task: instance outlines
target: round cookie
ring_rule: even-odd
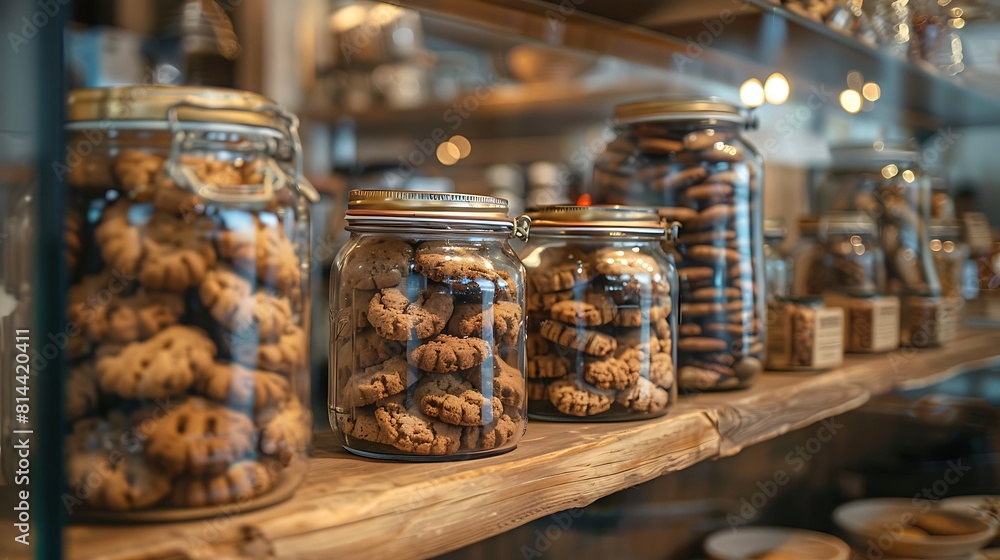
[[[420,370],[436,373],[447,373],[470,369],[481,365],[491,354],[490,344],[483,339],[471,337],[461,338],[449,335],[440,335],[434,339],[415,348],[410,354],[409,362]]]
[[[681,352],[719,352],[726,351],[729,346],[726,341],[718,338],[704,337],[683,337],[678,339],[678,350]]]
[[[373,411],[364,409],[354,409],[351,416],[343,415],[338,418],[338,424],[343,434],[369,442],[388,445],[389,443],[388,437],[385,432],[379,425],[376,419]]]
[[[414,399],[419,405],[422,412],[427,416],[450,424],[464,426],[482,426],[490,423],[499,418],[503,412],[503,406],[499,398],[488,399],[474,389],[470,381],[455,375],[442,375],[438,376],[426,377],[419,382],[414,393]]]
[[[197,397],[191,397],[162,416],[158,416],[161,410],[152,407],[138,413],[137,418],[141,430],[147,437],[146,456],[154,463],[172,474],[214,475],[222,472],[231,464],[243,458],[256,447],[256,434],[253,422],[245,415],[213,402]]]
[[[240,340],[235,336],[230,345],[230,350],[233,356],[233,360],[247,366],[291,376],[300,372],[306,367],[308,356],[306,336],[302,329],[293,323],[285,326],[274,341]]]
[[[147,289],[181,292],[200,283],[209,269],[215,265],[217,257],[213,244],[209,238],[210,233],[216,227],[208,218],[199,217],[194,223],[190,223],[179,217],[156,213],[147,221],[142,233],[142,259],[138,275],[139,282]]]
[[[567,415],[583,417],[596,415],[607,411],[615,399],[597,390],[589,390],[586,386],[571,376],[552,382],[548,388],[548,394],[551,404],[560,412]]]
[[[343,390],[343,398],[338,400],[343,407],[357,407],[369,405],[405,391],[407,387],[407,379],[408,365],[404,356],[398,355],[382,363],[368,367],[364,371],[356,373],[349,378]]]
[[[554,354],[545,354],[536,356],[527,359],[526,370],[526,377],[531,378],[555,378],[562,377],[570,372],[572,365],[567,358]]]
[[[66,438],[65,447],[67,456],[66,470],[71,494],[81,498],[87,505],[97,508],[123,511],[149,507],[160,501],[171,491],[171,481],[167,474],[147,462],[141,452],[123,447],[121,435],[129,429],[124,419],[112,419],[86,418],[73,424],[73,433]]]
[[[524,402],[525,396],[525,378],[519,370],[511,366],[503,359],[496,358],[492,379],[494,396],[499,398],[505,407],[520,409]],[[475,389],[484,394],[483,382],[491,379],[478,370],[466,374],[466,378],[472,383]]]
[[[399,341],[390,340],[380,337],[376,331],[369,329],[359,333],[354,337],[352,349],[355,366],[359,368],[367,368],[384,362],[403,353],[406,349],[406,344]]]
[[[672,356],[667,353],[654,353],[651,358],[649,372],[649,380],[653,383],[664,388],[668,388],[672,386],[674,382],[674,365]]]
[[[453,454],[460,448],[463,428],[427,418],[420,413],[407,411],[401,404],[390,403],[375,411],[376,421],[385,434],[389,444],[403,452],[421,455],[442,455]]]
[[[445,327],[452,314],[454,307],[452,295],[429,292],[420,293],[416,301],[411,302],[403,292],[394,288],[387,288],[374,296],[369,305],[368,319],[379,335],[391,340],[402,341],[409,341],[412,333],[418,339],[430,338],[440,333]]]
[[[404,240],[390,236],[363,236],[352,251],[353,258],[344,263],[341,272],[341,285],[348,290],[374,290],[398,286],[408,275],[414,254],[412,246]]]
[[[217,362],[198,375],[194,387],[197,393],[236,410],[247,411],[259,411],[284,401],[288,398],[290,390],[288,379],[279,374],[263,371],[252,370],[235,363]]]
[[[169,500],[170,505],[185,508],[214,506],[247,501],[269,491],[277,480],[278,467],[251,460],[245,460],[234,463],[223,472],[213,476],[200,477],[194,476],[183,476],[174,481]]]
[[[310,411],[301,405],[297,398],[293,397],[288,401],[284,403],[279,407],[270,409],[267,413],[257,418],[257,422],[261,427],[259,449],[264,455],[276,458],[283,465],[288,466],[296,456],[305,456],[311,438],[312,416]]]
[[[501,447],[516,438],[519,430],[523,430],[523,426],[506,414],[504,414],[486,426],[471,426],[463,429],[462,440],[462,448],[472,450],[490,450]]]
[[[589,281],[593,272],[589,263],[579,261],[574,263],[566,262],[536,269],[528,276],[528,282],[535,294],[548,294],[552,292],[565,292]],[[551,299],[560,296],[547,296]],[[568,297],[563,299],[568,299],[572,297],[572,292]],[[542,305],[547,308],[543,298]]]
[[[81,321],[80,317],[72,317],[82,326],[89,339],[96,342],[110,342],[120,344],[147,339],[169,326],[177,323],[184,310],[184,301],[180,295],[168,293],[140,292],[131,296],[115,296],[107,304],[94,309],[88,321]]]
[[[273,340],[279,336],[292,321],[292,310],[288,299],[262,290],[254,292],[251,283],[228,267],[219,267],[208,272],[199,290],[199,295],[202,302],[209,310],[213,318],[230,331],[239,332],[256,332],[261,339]]]
[[[263,214],[259,217],[249,213],[242,213],[235,216],[226,216],[226,229],[217,237],[216,246],[220,258],[230,261],[234,269],[244,273],[256,274],[257,280],[266,286],[286,296],[300,296],[301,273],[298,258],[277,217],[272,214]]]
[[[634,385],[624,390],[620,391],[616,397],[616,401],[623,406],[636,412],[652,414],[661,411],[667,406],[670,396],[668,392],[647,379],[639,377]]]
[[[131,343],[116,353],[99,354],[96,364],[99,383],[102,392],[128,398],[156,398],[179,394],[187,390],[196,378],[212,367],[217,351],[215,345],[201,329],[178,325],[169,327],[146,341]]]
[[[544,338],[561,346],[574,349],[598,357],[605,356],[614,352],[618,346],[614,337],[596,331],[572,327],[555,321],[546,320],[541,322],[540,333]]]
[[[573,325],[584,326],[598,326],[606,324],[616,319],[618,309],[608,297],[601,294],[590,293],[585,296],[584,301],[572,300],[561,301],[549,307],[549,313],[552,319]]]
[[[624,360],[617,358],[607,358],[600,360],[586,360],[582,372],[584,380],[596,389],[621,391],[633,385],[639,377],[641,360],[637,359]]]
[[[522,307],[514,302],[502,301],[484,308],[483,304],[457,304],[447,327],[448,332],[457,336],[471,336],[483,338],[483,327],[484,317],[492,316],[492,340],[496,343],[515,345],[520,334],[523,315]]]
[[[548,309],[557,302],[575,299],[575,295],[573,290],[567,290],[555,292],[541,292],[533,291],[529,293],[526,301],[526,305],[529,312],[534,311],[539,311]],[[529,279],[533,277],[533,274]]]
[[[650,322],[657,322],[667,318],[671,309],[670,299],[665,299],[663,305],[654,305],[646,307],[642,306],[622,306],[618,307],[616,317],[614,318],[613,325],[621,327],[638,327]]]
[[[496,269],[491,260],[468,248],[452,246],[441,242],[427,242],[417,248],[414,264],[414,270],[431,280],[447,285],[450,291],[476,297],[481,301],[517,299],[516,286],[510,272]]]

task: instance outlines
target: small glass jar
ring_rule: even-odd
[[[765,339],[765,301],[761,202],[762,165],[759,153],[743,136],[743,131],[754,124],[738,106],[712,99],[664,100],[626,104],[616,108],[617,137],[596,162],[593,176],[594,200],[660,207],[661,216],[681,224],[682,232],[671,252],[678,267],[681,315],[678,336],[679,388],[699,391],[748,388],[763,370]]]
[[[776,298],[789,296],[791,292],[790,280],[792,267],[790,259],[783,249],[782,245],[785,241],[786,231],[783,220],[776,218],[767,218],[765,222],[763,233],[763,255],[765,266],[765,293],[769,303]]]
[[[930,231],[930,248],[941,287],[941,297],[959,299],[963,298],[963,290],[966,284],[965,273],[971,250],[965,240],[962,222],[958,220],[943,220],[932,220]]]
[[[296,118],[256,93],[196,87],[137,86],[73,91],[68,98],[68,153],[66,169],[70,214],[65,233],[73,264],[68,297],[67,353],[70,361],[65,412],[71,426],[65,445],[70,498],[88,517],[167,520],[217,515],[218,505],[237,502],[244,511],[286,499],[304,478],[311,435],[308,343],[310,249],[309,210],[318,196],[303,176]]]
[[[886,292],[895,295],[918,295],[932,297],[940,295],[940,287],[929,250],[929,229],[931,198],[929,181],[920,168],[918,153],[907,145],[890,146],[882,142],[877,142],[870,146],[833,149],[834,166],[817,191],[817,207],[821,212],[838,211],[860,211],[869,214],[878,224],[878,236],[886,271]]]
[[[338,254],[331,270],[329,420],[346,450],[370,458],[412,460],[446,460],[491,455],[514,450],[526,427],[524,291],[524,269],[508,241],[515,232],[506,200],[469,194],[384,190],[351,190],[346,217],[351,238]]]
[[[829,257],[826,251],[825,242],[820,235],[820,219],[814,216],[801,217],[798,222],[799,238],[793,247],[791,253],[790,296],[808,298],[821,296],[832,282],[831,273],[829,267]]]
[[[635,420],[664,415],[676,398],[676,269],[659,244],[668,237],[655,209],[607,206],[547,206],[531,212],[530,240],[520,252],[527,271],[528,353],[527,371],[530,415],[534,419],[575,421]]]
[[[884,268],[881,248],[878,243],[878,230],[873,220],[865,214],[856,212],[828,212],[819,219],[819,231],[826,249],[829,280],[827,288],[853,296],[869,296],[885,292]]]

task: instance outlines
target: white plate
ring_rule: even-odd
[[[704,545],[706,553],[714,560],[744,560],[768,552],[784,552],[791,558],[808,558],[812,560],[849,560],[851,552],[846,543],[832,536],[812,531],[775,527],[749,527],[744,529],[719,531],[709,536]]]
[[[966,535],[948,536],[937,536],[921,535],[913,536],[901,535],[892,528],[900,526],[917,514],[926,513],[921,506],[910,499],[885,498],[854,501],[838,507],[833,514],[833,521],[849,535],[849,539],[859,552],[868,556],[881,555],[899,557],[944,559],[970,557],[992,540],[996,532],[996,525],[987,523],[977,516],[949,508],[951,514],[964,516],[969,523],[980,526],[981,530]]]

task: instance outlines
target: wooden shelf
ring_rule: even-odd
[[[684,396],[667,417],[646,422],[572,424],[532,422],[517,450],[494,458],[446,463],[388,463],[359,458],[342,451],[329,431],[317,435],[308,478],[292,500],[267,509],[236,516],[223,507],[216,519],[150,526],[75,526],[68,528],[66,558],[91,560],[233,558],[424,558],[453,550],[558,511],[589,504],[599,498],[708,459],[733,455],[746,447],[859,407],[873,396],[901,388],[910,389],[928,386],[966,371],[1000,364],[1000,330],[963,329],[958,340],[946,348],[849,357],[842,368],[821,374],[767,374],[749,391]]]

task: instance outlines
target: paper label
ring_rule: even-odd
[[[900,302],[896,296],[882,296],[866,298],[858,298],[836,293],[825,294],[826,306],[841,308],[844,314],[844,344],[845,352],[854,353],[864,353],[885,352],[898,348],[900,332]]]
[[[816,310],[814,331],[815,337],[813,348],[813,366],[825,368],[836,367],[842,363],[844,351],[844,310],[836,307],[824,307]]]

